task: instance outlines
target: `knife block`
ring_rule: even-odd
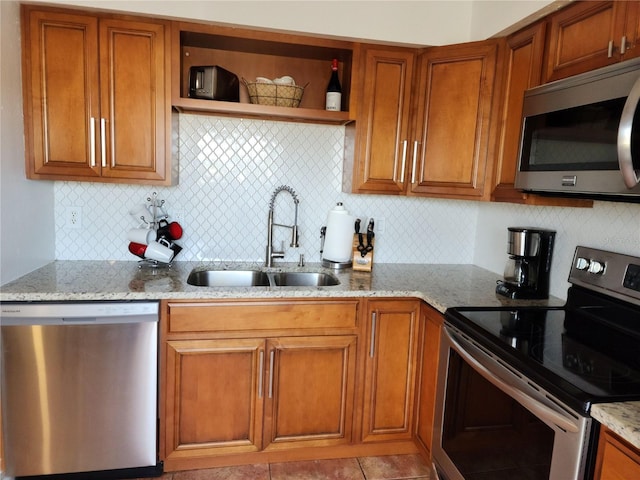
[[[363,257],[361,251],[357,250],[360,244],[359,239],[359,235],[355,234],[353,238],[353,254],[352,267],[354,271],[365,271],[369,272],[372,270],[374,249],[373,248],[369,251]],[[371,247],[374,247],[375,237],[371,238]],[[366,233],[362,235],[366,243]]]

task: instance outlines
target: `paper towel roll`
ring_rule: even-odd
[[[355,217],[350,215],[340,202],[329,213],[326,226],[326,230],[323,254],[323,259],[335,262],[347,262],[351,260],[354,229]]]

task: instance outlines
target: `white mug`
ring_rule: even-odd
[[[169,242],[163,239],[158,240],[160,241],[153,241],[149,243],[145,251],[144,255],[146,259],[155,260],[162,263],[170,263],[174,255],[174,251],[169,247]]]
[[[140,224],[150,224],[153,220],[153,216],[151,212],[147,206],[142,203],[129,211],[130,215]]]
[[[147,228],[136,228],[134,229],[130,229],[128,233],[128,237],[129,241],[136,243],[143,244],[147,245],[156,240],[157,236],[157,232],[153,229]]]

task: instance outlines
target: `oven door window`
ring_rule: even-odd
[[[554,439],[554,431],[534,416],[517,402],[487,381],[472,368],[454,351],[450,349],[450,358],[445,400],[444,421],[442,436],[442,447],[466,480],[511,479],[549,480]]]
[[[617,143],[618,129],[626,98],[619,98],[593,104],[526,117],[524,127],[520,171],[544,171],[619,170],[618,162]]]

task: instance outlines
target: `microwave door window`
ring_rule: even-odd
[[[621,98],[589,105],[527,117],[525,121],[521,169],[527,171],[569,171],[592,170],[618,170],[617,141],[618,126],[625,99]]]

